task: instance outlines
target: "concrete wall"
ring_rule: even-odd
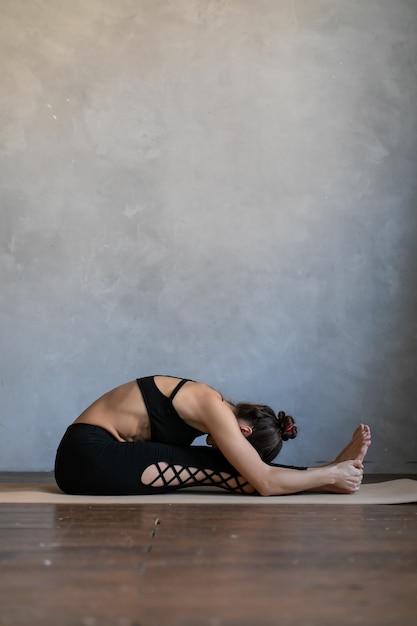
[[[1,413],[0,470],[50,470],[63,429],[99,394],[120,383],[148,373],[168,373],[202,379],[234,399],[264,402],[296,415],[300,428],[300,438],[284,446],[282,461],[306,463],[332,459],[359,421],[369,421],[374,433],[368,471],[405,472],[417,470],[416,417],[416,272],[417,250],[416,170],[416,43],[417,3],[413,0],[90,0],[1,0],[1,264]]]

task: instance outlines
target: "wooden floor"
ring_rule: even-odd
[[[333,505],[273,505],[269,506],[181,505],[0,505],[0,625],[61,626],[342,626],[346,625],[417,626],[417,505],[352,505],[348,507]]]

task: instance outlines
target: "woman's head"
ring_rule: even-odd
[[[266,405],[261,405],[245,403],[239,403],[232,406],[235,416],[240,424],[245,424],[251,427],[252,431],[247,437],[248,440],[258,452],[261,458],[266,462],[271,462],[277,456],[281,449],[283,440],[294,439],[297,435],[297,429],[293,417],[280,410],[277,416],[272,408]]]

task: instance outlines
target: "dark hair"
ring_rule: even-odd
[[[272,408],[266,405],[261,405],[246,403],[233,404],[233,408],[236,418],[243,421],[252,428],[252,432],[247,438],[265,462],[271,462],[277,456],[281,449],[283,440],[294,439],[297,435],[297,429],[293,417],[280,410],[277,416]]]

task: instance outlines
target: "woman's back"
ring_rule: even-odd
[[[201,405],[202,392],[204,387],[204,397],[207,393],[216,395],[220,400],[222,396],[205,385],[191,381],[184,384],[172,400],[169,400],[173,392],[184,379],[166,376],[155,376],[128,382],[117,387],[104,394],[92,404],[76,419],[74,423],[85,423],[100,426],[108,430],[120,441],[150,441],[152,437],[152,408],[158,409],[158,398],[156,394],[160,394],[159,403],[160,407],[159,414],[163,409],[163,400],[166,399],[165,408],[168,418],[170,404],[178,416],[185,424],[201,433],[207,432],[199,421],[194,418],[193,411],[197,413]],[[148,382],[141,387],[140,380]],[[151,380],[156,391],[150,386]]]

